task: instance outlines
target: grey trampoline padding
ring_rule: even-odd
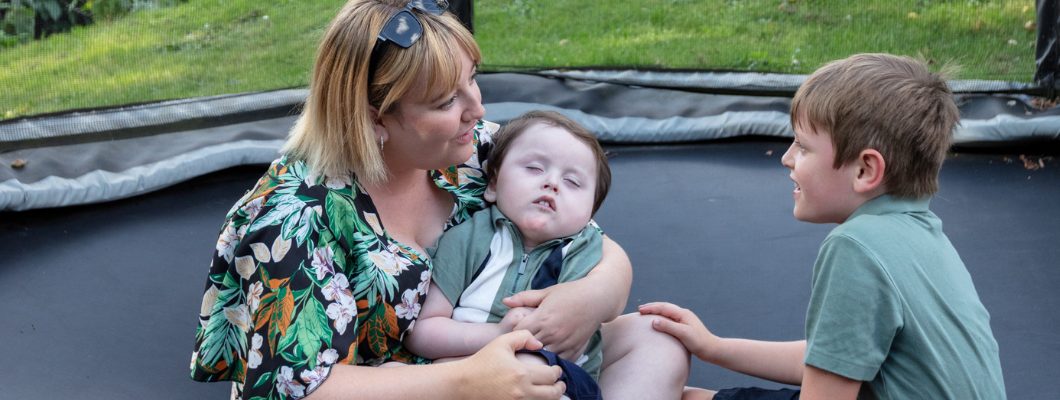
[[[0,328],[5,356],[0,359],[0,384],[6,397],[26,399],[76,398],[81,399],[140,398],[175,399],[228,397],[229,385],[191,382],[188,369],[201,298],[210,258],[225,213],[265,170],[263,166],[231,168],[142,196],[96,205],[0,213]],[[647,301],[670,301],[695,311],[719,335],[771,340],[796,340],[802,337],[811,270],[820,242],[833,226],[802,223],[791,217],[791,181],[779,160],[787,142],[743,141],[720,143],[640,147],[610,146],[614,187],[595,219],[629,254],[634,266],[634,282],[626,312]],[[959,153],[948,160],[941,174],[941,191],[930,206],[943,219],[944,229],[965,261],[987,309],[999,345],[1009,399],[1050,397],[1060,374],[1060,291],[1060,250],[1056,238],[1060,219],[1056,199],[1060,197],[1060,163],[1046,160],[1044,169],[1029,170],[1013,156]],[[713,388],[746,385],[776,387],[780,385],[742,376],[695,360],[689,384]]]
[[[246,122],[248,105],[259,103],[271,110],[302,98],[305,91],[282,91],[160,103],[122,109],[25,119],[0,125],[0,145],[19,143],[12,151],[0,152],[0,210],[25,210],[96,203],[138,195],[231,166],[271,162],[296,117],[290,116]],[[664,143],[693,142],[749,136],[792,137],[788,113],[789,98],[711,94],[509,73],[483,75],[479,80],[488,119],[502,124],[528,110],[545,109],[557,110],[589,128],[605,143]],[[963,119],[952,140],[956,146],[997,146],[1060,141],[1060,108],[1036,110],[1025,95],[958,95]],[[205,118],[220,126],[170,132],[171,125],[180,123]],[[54,141],[4,141],[25,136],[46,136]],[[229,118],[216,115],[214,108],[244,111]],[[92,127],[122,126],[121,132],[91,132]],[[54,132],[46,128],[55,124],[71,128]],[[28,160],[22,168],[11,167],[16,160]],[[171,124],[164,126],[143,125],[155,120]],[[100,141],[110,133],[123,139]]]

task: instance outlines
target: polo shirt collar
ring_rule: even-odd
[[[932,197],[926,197],[922,199],[918,199],[914,197],[897,197],[884,194],[865,203],[856,210],[848,219],[848,221],[860,215],[881,215],[893,213],[920,213],[929,211],[929,203]]]
[[[502,222],[508,220],[505,215],[501,212],[495,203],[491,205],[489,210],[490,212],[490,216],[493,226],[501,226]]]

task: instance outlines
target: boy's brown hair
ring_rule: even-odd
[[[611,182],[611,174],[605,153],[595,135],[590,131],[571,119],[557,112],[544,110],[534,110],[526,112],[518,117],[513,119],[496,133],[493,138],[494,146],[490,153],[486,168],[487,177],[489,184],[496,184],[495,180],[502,165],[507,152],[513,142],[530,127],[539,124],[545,124],[563,129],[590,148],[596,159],[597,175],[592,216],[599,209],[609,190]]]
[[[791,103],[791,122],[793,127],[803,123],[815,132],[830,132],[835,154],[833,168],[837,169],[855,160],[864,149],[875,149],[881,153],[885,161],[883,184],[888,194],[905,197],[929,197],[938,190],[938,174],[947,152],[954,128],[959,121],[959,112],[952,98],[952,93],[946,84],[944,74],[930,73],[921,61],[888,54],[858,54],[848,58],[832,62],[817,70],[800,86]]]

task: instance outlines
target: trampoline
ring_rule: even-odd
[[[187,377],[203,283],[219,228],[228,209],[261,176],[293,121],[297,106],[279,101],[266,110],[159,122],[145,127],[114,127],[59,137],[24,139],[18,147],[0,154],[3,209],[0,213],[0,327],[5,357],[0,362],[0,384],[6,397],[29,399],[76,398],[223,398],[231,385],[197,383]],[[607,143],[613,175],[612,191],[595,219],[628,252],[634,267],[634,281],[626,312],[648,301],[670,301],[692,310],[718,335],[769,340],[801,340],[812,268],[820,242],[834,226],[803,223],[792,218],[791,182],[779,159],[790,144],[786,97],[708,94],[607,82],[579,77],[503,73],[483,75],[480,82],[489,120],[504,122],[528,107],[558,109],[593,129]],[[998,343],[1009,399],[1042,398],[1060,378],[1060,291],[1060,249],[1058,245],[1060,166],[1056,159],[1060,111],[1034,109],[1025,95],[961,95],[964,126],[941,172],[940,191],[930,204],[972,275]],[[695,360],[688,385],[715,388],[752,385],[775,388],[781,385],[741,375]],[[195,102],[179,102],[110,112],[151,112],[150,108],[195,106]],[[1015,139],[1005,136],[1004,119],[1031,133]],[[298,98],[297,91],[258,94],[272,98]],[[65,116],[22,121],[43,126]],[[22,170],[8,167],[16,158],[29,160]],[[233,102],[236,97],[198,101]]]

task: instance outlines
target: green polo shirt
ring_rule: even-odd
[[[999,359],[998,346],[989,324],[990,315],[980,301],[970,275],[953,246],[942,231],[941,221],[928,209],[929,199],[920,200],[883,195],[866,203],[827,236],[822,245],[814,267],[811,298],[806,319],[807,346],[805,363],[852,379],[866,381],[858,398],[901,399],[1002,399],[1006,397]]]

